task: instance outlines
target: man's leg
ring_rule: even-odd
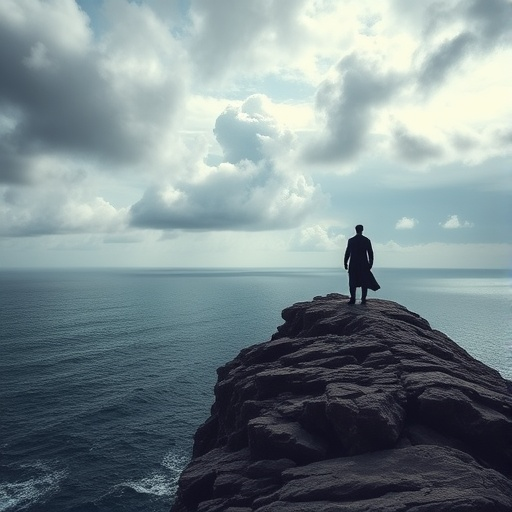
[[[364,287],[362,287],[362,292],[361,303],[364,304],[366,303],[366,300],[368,288]]]
[[[350,299],[348,303],[351,304],[355,304],[356,291],[356,287],[352,285],[349,286],[350,294]]]

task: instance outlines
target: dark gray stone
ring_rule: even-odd
[[[275,459],[288,458],[299,464],[305,464],[326,458],[327,444],[321,439],[311,434],[297,422],[289,421],[280,422],[269,416],[251,420],[248,425],[248,440],[251,456],[254,460],[265,459]]]
[[[370,512],[512,512],[512,385],[495,371],[475,359],[441,332],[432,330],[427,321],[396,303],[370,299],[366,307],[346,306],[347,297],[333,294],[291,306],[282,313],[284,321],[270,341],[246,348],[236,358],[219,369],[212,415],[196,433],[192,462],[182,473],[173,512]]]

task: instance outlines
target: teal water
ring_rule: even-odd
[[[189,456],[194,431],[209,415],[217,369],[246,346],[268,340],[282,322],[280,311],[291,304],[332,292],[347,293],[347,276],[342,270],[248,270],[119,269],[111,270],[0,271],[0,511],[65,512],[168,511],[178,476]],[[497,270],[418,270],[374,269],[382,289],[368,296],[396,301],[427,319],[433,328],[441,330],[477,358],[500,371],[505,378],[512,378],[512,301],[510,272]]]

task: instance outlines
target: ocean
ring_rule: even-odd
[[[61,512],[162,512],[170,509],[179,475],[190,456],[194,431],[209,416],[217,368],[235,357],[242,348],[268,340],[282,322],[280,312],[287,306],[333,292],[348,294],[347,274],[339,269],[108,269],[100,270],[0,270],[0,511]],[[505,378],[512,379],[512,278],[509,270],[412,270],[374,268],[374,273],[382,288],[377,292],[369,292],[369,297],[396,301],[427,319],[433,328],[443,331],[475,357],[498,370]]]

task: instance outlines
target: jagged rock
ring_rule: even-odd
[[[285,471],[283,475],[284,485],[274,494],[258,499],[255,504],[259,512],[310,510],[377,511],[388,510],[396,512],[406,511],[475,510],[482,512],[489,511],[510,510],[510,481],[495,471],[481,467],[470,457],[456,450],[432,446],[411,446],[406,448],[365,454],[360,456],[332,459]]]
[[[323,442],[321,438],[312,435],[297,422],[288,421],[280,422],[276,419],[270,416],[264,416],[250,420],[248,424],[248,441],[251,454],[258,454],[258,458],[263,459],[272,459],[280,457],[287,458],[291,458],[298,463],[306,463],[324,459],[327,454],[327,444]]]
[[[282,314],[284,321],[270,341],[243,349],[235,359],[219,369],[212,415],[196,433],[192,460],[181,476],[177,496],[171,512],[331,512],[385,511],[390,512],[512,512],[512,383],[470,355],[441,332],[431,329],[427,321],[394,302],[369,299],[367,306],[347,306],[347,297],[332,294],[286,308]]]

